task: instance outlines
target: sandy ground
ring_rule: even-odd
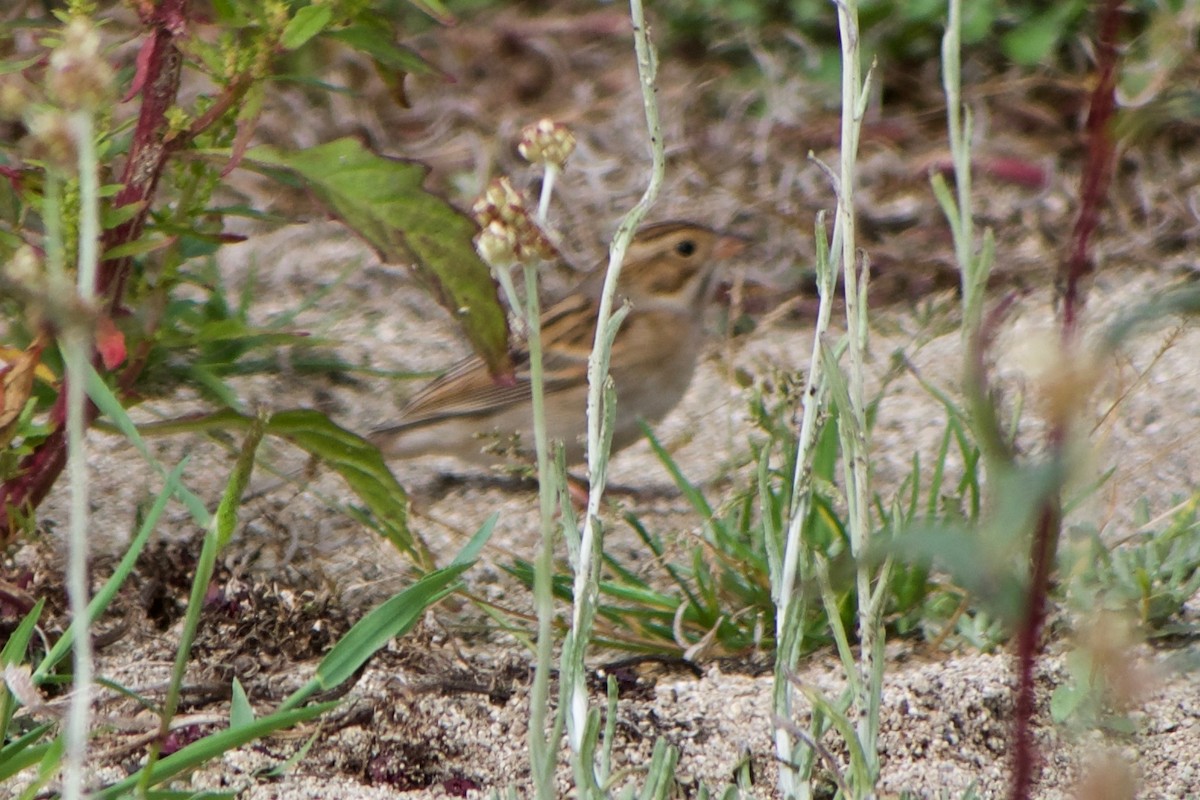
[[[430,161],[433,182],[465,204],[489,174],[508,170],[528,181],[507,145],[520,125],[549,112],[573,125],[581,140],[554,214],[576,265],[593,264],[620,211],[641,191],[638,102],[623,40],[602,32],[609,17],[594,15],[560,27],[514,17],[436,34],[443,67],[463,78],[451,88],[413,81],[410,112],[338,97],[307,126],[288,126],[296,97],[283,92],[267,115],[261,138],[294,147],[356,132],[386,151]],[[244,798],[439,797],[510,785],[526,790],[528,653],[469,604],[456,600],[441,605],[418,630],[372,662],[306,757],[282,779],[253,779],[256,770],[290,756],[314,728],[245,748],[193,777],[194,788],[245,787]],[[186,711],[211,722],[226,709],[221,696],[235,674],[264,708],[312,670],[323,650],[373,603],[406,585],[413,574],[405,559],[337,508],[353,500],[336,478],[321,473],[302,490],[260,475],[235,542],[223,557],[221,585],[240,611],[207,619],[191,681],[213,693]],[[722,71],[664,64],[663,105],[672,166],[655,219],[684,216],[746,234],[755,244],[727,278],[769,286],[772,300],[794,296],[811,256],[812,212],[832,204],[823,176],[803,158],[809,147],[830,160],[830,119],[812,93],[763,54],[767,78],[753,89],[737,88]],[[402,265],[385,265],[343,228],[315,219],[271,233],[248,227],[249,241],[222,250],[219,270],[232,289],[256,281],[255,314],[264,321],[320,291],[320,302],[295,320],[351,364],[390,370],[436,371],[466,352],[447,316],[419,291]],[[1029,397],[1021,444],[1037,450],[1036,398],[1048,375],[1059,374],[1050,274],[1069,230],[1078,151],[1068,114],[1045,123],[1048,103],[1002,94],[978,99],[980,157],[1015,154],[1046,169],[1047,185],[1034,189],[982,182],[979,216],[998,231],[999,293],[1019,284],[1029,287],[995,345],[997,370],[1008,399]],[[1078,484],[1113,467],[1115,473],[1067,519],[1118,539],[1131,531],[1138,502],[1157,515],[1196,490],[1200,451],[1190,446],[1199,413],[1195,330],[1168,321],[1106,358],[1082,428],[1092,428]],[[903,110],[872,115],[863,145],[863,242],[901,283],[880,298],[871,347],[872,386],[879,387],[895,352],[904,353],[924,379],[955,393],[960,359],[953,290],[937,288],[952,254],[922,167],[943,155],[923,138],[924,117]],[[1004,795],[1012,682],[1008,654],[973,652],[953,636],[937,653],[912,640],[890,644],[881,738],[883,793],[956,798],[973,785],[984,798]],[[1173,650],[1139,645],[1128,653],[1139,691],[1128,712],[1135,733],[1105,736],[1050,722],[1049,694],[1066,680],[1067,637],[1059,637],[1041,667],[1037,733],[1043,759],[1038,798],[1102,797],[1074,790],[1081,779],[1128,760],[1141,799],[1200,795],[1200,695],[1194,674],[1176,669]],[[617,764],[642,764],[659,735],[680,748],[681,794],[726,783],[749,764],[748,796],[774,797],[769,675],[753,675],[754,657],[739,665],[714,661],[644,679],[618,704]],[[721,500],[751,476],[746,384],[805,369],[812,342],[802,299],[799,313],[753,312],[759,326],[747,336],[715,336],[687,398],[657,429],[689,477]],[[1194,267],[1200,158],[1194,147],[1165,146],[1125,156],[1112,215],[1098,246],[1103,263],[1087,310],[1090,331]],[[474,593],[519,610],[529,598],[499,567],[536,551],[536,495],[530,488],[434,459],[392,465],[414,498],[416,529],[445,560],[494,511],[500,518],[483,562],[467,578]],[[170,670],[181,593],[197,537],[183,510],[172,508],[124,611],[129,632],[101,653],[101,673],[151,694]],[[284,354],[276,374],[237,382],[247,405],[318,407],[358,432],[385,421],[415,384],[357,374],[335,378],[295,374]],[[908,474],[915,451],[929,464],[946,423],[940,404],[908,372],[888,384],[872,443],[877,491],[888,497]],[[97,573],[130,535],[136,509],[158,485],[139,457],[120,440],[94,432]],[[685,545],[699,535],[700,523],[644,442],[616,456],[612,473],[616,504]],[[173,436],[152,442],[157,456],[168,465],[188,453],[187,484],[214,502],[233,459],[227,442]],[[496,70],[474,69],[490,56],[515,74],[546,61],[555,68],[544,90],[526,98]],[[798,679],[836,694],[841,673],[833,654],[819,652],[805,662]],[[12,564],[52,576],[57,537],[46,537],[15,552]],[[168,418],[205,407],[197,397],[181,392],[137,409],[140,419]],[[641,548],[614,508],[606,550],[626,563],[637,564]],[[102,746],[105,777],[121,776],[140,754],[119,736]],[[249,178],[237,188],[263,207],[293,202]],[[266,458],[285,473],[303,463],[289,448],[272,444]],[[47,530],[65,528],[62,498],[53,497],[43,513]],[[1011,124],[1015,109],[1040,112],[1043,128]],[[330,79],[358,80],[352,64],[333,62]],[[723,329],[728,309],[713,308],[711,328]],[[548,278],[551,293],[572,279],[562,273]],[[526,48],[505,49],[510,28]]]

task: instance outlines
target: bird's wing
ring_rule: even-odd
[[[497,379],[489,371],[485,362],[477,356],[465,358],[414,395],[402,411],[398,422],[375,433],[388,433],[452,418],[488,414],[531,399],[531,382],[528,365],[529,353],[523,342],[512,353],[515,370],[510,378]],[[545,389],[549,392],[586,381],[587,362],[593,334],[592,324],[578,325],[579,315],[589,315],[594,320],[594,304],[583,295],[573,295],[556,304],[542,316],[543,361]]]

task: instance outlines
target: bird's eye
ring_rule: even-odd
[[[685,257],[689,257],[696,252],[696,244],[691,240],[683,240],[676,244],[675,251],[678,255]]]

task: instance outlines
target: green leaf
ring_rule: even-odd
[[[372,610],[347,632],[321,661],[313,678],[286,700],[281,709],[293,708],[315,692],[335,688],[355,674],[366,661],[393,638],[403,634],[413,627],[428,607],[454,590],[457,578],[472,565],[493,530],[498,516],[494,515],[486,521],[449,566],[432,572]]]
[[[393,263],[414,262],[418,274],[446,309],[459,319],[470,342],[496,375],[509,371],[507,320],[488,267],[478,258],[471,240],[477,228],[473,222],[443,199],[422,188],[429,168],[415,163],[386,158],[366,150],[358,141],[347,138],[290,154],[268,146],[257,147],[246,153],[246,162],[287,169],[304,180],[321,201],[380,252],[382,258]]]
[[[307,409],[280,411],[267,420],[266,433],[281,437],[322,460],[342,477],[368,508],[397,548],[414,556],[418,564],[429,566],[434,562],[424,543],[410,532],[407,523],[408,498],[405,490],[394,478],[376,447],[358,435],[334,423],[325,414]],[[143,425],[138,430],[143,435],[162,435],[249,427],[254,418],[230,409],[211,413]]]
[[[27,648],[35,629],[46,601],[43,595],[12,632],[0,653],[0,665],[6,666],[19,664],[24,661]]]
[[[144,203],[133,202],[119,207],[105,206],[102,210],[102,227],[106,230],[115,228],[140,214],[144,207]]]
[[[103,253],[102,260],[111,260],[141,256],[161,250],[171,245],[177,240],[173,237],[165,237],[146,235],[127,243],[113,247]]]
[[[964,44],[974,44],[980,42],[991,33],[996,17],[997,7],[991,3],[967,3],[962,11],[962,23],[961,38]]]
[[[281,37],[281,44],[287,50],[296,50],[322,31],[330,23],[333,13],[333,7],[327,4],[303,6],[288,23]]]
[[[1048,9],[1039,14],[1029,18],[1004,36],[1001,42],[1002,48],[1006,56],[1021,65],[1028,66],[1036,65],[1045,60],[1071,27],[1071,23],[1083,10],[1085,6],[1081,0],[1048,4]]]
[[[46,746],[37,746],[34,750],[42,755],[38,763],[37,775],[26,784],[22,797],[35,797],[42,786],[59,772],[65,748],[64,734],[60,733],[55,739]]]
[[[243,727],[252,723],[255,718],[254,712],[244,688],[235,677],[232,684],[229,728],[233,729]]]
[[[157,473],[174,486],[178,498],[188,510],[194,522],[200,526],[207,526],[210,516],[204,502],[184,485],[178,477],[172,478],[166,469],[150,451],[132,420],[117,397],[107,385],[94,368],[89,368],[87,390],[89,398],[117,427],[126,440],[132,444]],[[182,469],[182,464],[175,469]]]
[[[218,23],[225,27],[230,27],[246,24],[246,19],[239,6],[232,0],[211,0],[211,8],[215,18]]]
[[[432,565],[432,558],[422,541],[413,536],[407,525],[408,499],[405,490],[395,479],[376,447],[361,437],[337,425],[321,412],[304,409],[278,412],[270,418],[267,429],[269,433],[280,436],[321,459],[339,474],[366,505],[384,528],[390,540],[403,552],[411,554],[420,565]]]
[[[359,20],[356,24],[329,32],[328,37],[342,42],[348,46],[370,57],[381,68],[403,73],[422,74],[444,74],[415,51],[397,43],[394,31],[381,19],[373,18]]]
[[[1069,720],[1077,711],[1089,695],[1088,689],[1075,684],[1065,684],[1055,689],[1051,696],[1050,705],[1051,716],[1053,721],[1058,724],[1062,724]]]

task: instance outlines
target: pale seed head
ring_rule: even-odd
[[[514,188],[508,178],[504,177],[492,181],[481,198],[473,205],[473,213],[482,230],[476,241],[477,251],[492,266],[550,260],[555,257],[556,251],[549,239],[533,219],[520,192]]]
[[[545,118],[536,123],[529,125],[522,129],[521,139],[518,145],[519,153],[529,162],[562,168],[575,149],[576,140],[567,125]]]
[[[97,109],[106,104],[113,94],[114,74],[110,64],[102,57],[99,34],[86,18],[76,16],[67,25],[62,43],[50,54],[47,84],[51,97],[67,109]]]
[[[506,268],[518,260],[517,255],[517,238],[513,229],[497,219],[485,225],[475,239],[476,249],[482,259],[490,266],[496,269]]]

